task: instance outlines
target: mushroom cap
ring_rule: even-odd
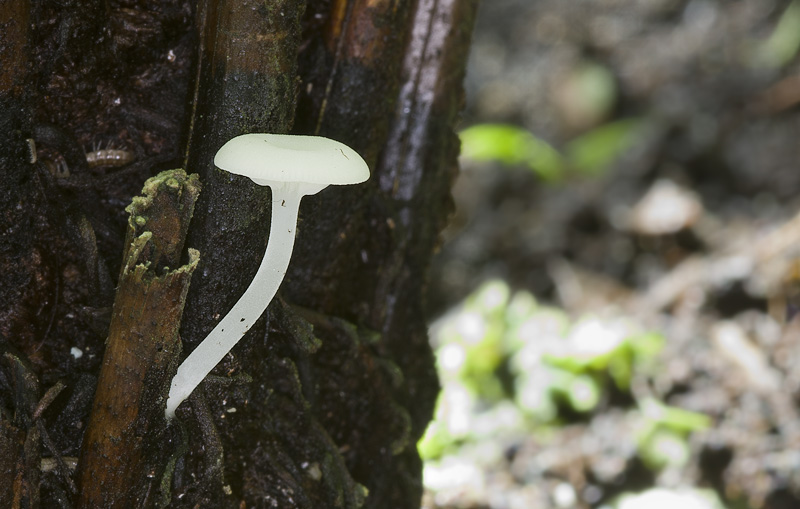
[[[311,136],[253,133],[238,136],[225,143],[215,155],[214,164],[218,167],[231,173],[248,177],[258,184],[264,185],[270,182],[296,182],[339,185],[354,184],[366,181],[370,175],[368,166],[361,156],[352,149],[340,142],[323,137]]]

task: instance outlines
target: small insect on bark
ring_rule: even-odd
[[[86,159],[87,163],[90,168],[105,167],[119,167],[127,165],[134,161],[134,155],[131,151],[109,148],[104,149],[97,149],[86,154]]]

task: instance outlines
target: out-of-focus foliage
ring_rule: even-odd
[[[462,145],[461,152],[462,156],[477,161],[498,161],[509,166],[518,165],[525,165],[545,180],[550,181],[562,178],[566,165],[561,154],[549,144],[526,130],[515,126],[500,124],[479,124],[461,131],[460,136]]]
[[[513,293],[505,282],[491,281],[479,288],[459,306],[432,327],[439,373],[443,385],[434,419],[418,446],[422,457],[428,460],[444,457],[462,443],[475,443],[486,437],[544,433],[567,419],[595,411],[613,390],[630,393],[634,379],[646,377],[657,369],[657,357],[665,341],[661,335],[643,329],[632,321],[615,317],[587,316],[574,321],[560,309],[539,305],[530,293],[523,291]],[[687,439],[691,432],[706,429],[710,424],[707,416],[668,406],[650,397],[641,397],[631,409],[640,425],[636,441],[642,461],[655,470],[684,463],[690,454]]]
[[[707,430],[711,425],[711,421],[708,416],[679,408],[668,406],[653,398],[644,398],[639,404],[641,415],[641,421],[637,439],[639,455],[647,466],[653,470],[658,470],[668,467],[682,467],[688,462],[691,453],[687,439],[690,432]]]
[[[438,345],[436,350],[437,366],[442,385],[434,418],[419,444],[419,449],[423,458],[440,457],[448,447],[467,440],[475,440],[505,429],[523,429],[522,416],[509,401],[498,372],[507,355],[505,340],[506,328],[506,312],[509,306],[510,289],[502,282],[492,282],[485,285],[466,299],[460,308],[438,323],[436,334]]]
[[[546,181],[553,182],[564,178],[571,172],[592,175],[602,173],[612,163],[635,144],[638,135],[646,125],[642,119],[626,119],[604,124],[570,141],[566,146],[563,154],[546,142],[523,128],[502,124],[479,124],[461,131],[460,135],[462,146],[461,153],[463,157],[478,161],[497,161],[509,166],[522,165],[526,166]]]
[[[708,416],[689,411],[679,408],[666,405],[652,397],[645,398],[638,403],[644,417],[654,425],[668,428],[677,432],[685,432],[700,431],[708,429],[711,425],[711,421]]]
[[[565,348],[561,352],[545,355],[544,360],[551,365],[572,373],[581,374],[607,372],[620,389],[628,390],[633,367],[637,366],[641,367],[648,366],[663,346],[663,336],[650,332],[637,332],[635,326],[621,319],[607,320],[592,317],[580,321],[574,325],[564,343]]]
[[[588,174],[597,174],[602,172],[622,154],[634,145],[637,135],[645,126],[644,121],[640,119],[623,119],[602,125],[588,132],[569,142],[565,150],[567,158],[572,168],[581,173]]]
[[[706,489],[691,489],[687,488],[671,490],[662,488],[654,488],[638,494],[624,494],[609,508],[622,509],[724,509],[723,505],[714,491]]]
[[[634,323],[620,318],[585,317],[570,324],[567,315],[552,309],[540,314],[535,312],[515,330],[509,331],[518,346],[510,362],[515,377],[516,399],[521,409],[535,420],[547,422],[558,419],[558,406],[566,404],[573,412],[586,413],[595,409],[612,382],[619,390],[628,391],[633,375],[649,373],[663,344],[663,339],[659,334],[643,331]],[[560,314],[558,321],[563,325],[556,329],[550,322]]]
[[[796,0],[787,7],[782,15],[775,29],[769,38],[764,41],[755,51],[754,64],[759,67],[779,68],[785,66],[793,60],[800,49],[800,3]]]
[[[597,62],[585,61],[576,65],[563,77],[563,81],[554,94],[559,106],[559,110],[566,125],[573,129],[582,130],[598,125],[609,116],[616,102],[618,93],[615,77],[609,68]]]

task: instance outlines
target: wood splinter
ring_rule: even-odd
[[[178,331],[191,276],[199,260],[199,251],[189,248],[186,264],[181,264],[184,242],[200,187],[197,175],[187,176],[183,170],[169,170],[147,180],[141,197],[135,197],[126,209],[130,214],[121,270],[106,347],[92,410],[82,444],[77,476],[79,489],[78,507],[141,507],[147,505],[163,468],[163,453],[157,441],[165,432],[164,408],[171,378],[175,375],[181,347]]]

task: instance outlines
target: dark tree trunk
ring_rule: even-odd
[[[453,131],[462,101],[461,85],[477,0],[203,0],[197,5],[180,0],[78,0],[66,3],[6,0],[0,4],[0,346],[0,498],[14,507],[72,507],[93,505],[203,507],[337,507],[416,508],[421,500],[421,465],[415,445],[430,418],[438,388],[424,317],[425,281],[430,258],[451,207],[449,191],[456,169],[458,142]],[[230,137],[251,132],[315,134],[345,142],[365,157],[373,176],[359,186],[334,186],[302,201],[295,253],[279,293],[262,318],[178,411],[178,418],[167,427],[159,411],[175,361],[143,336],[170,338],[180,324],[183,353],[190,352],[228,311],[252,279],[269,237],[270,191],[213,168],[213,154]],[[198,175],[202,185],[185,246],[199,251],[181,322],[182,298],[196,259],[181,248],[130,291],[122,265],[128,219],[124,209],[150,176],[177,166]],[[177,287],[159,288],[163,265],[190,267]],[[131,306],[131,291],[166,303],[119,315]],[[181,204],[157,213],[165,226],[186,221]],[[96,471],[104,465],[118,469],[105,480]],[[130,364],[136,346],[143,365]]]

